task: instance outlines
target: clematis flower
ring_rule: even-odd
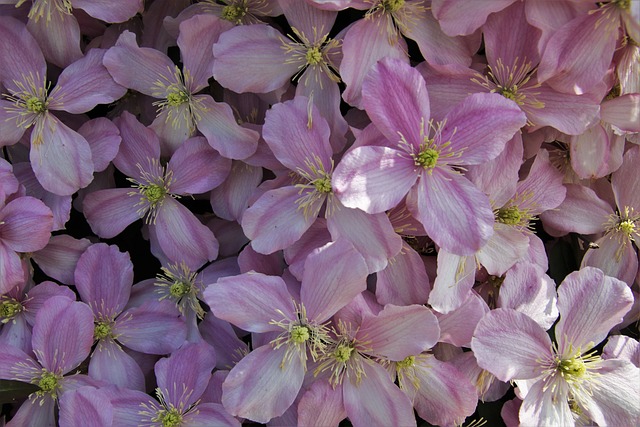
[[[140,425],[182,427],[193,426],[220,426],[239,427],[240,423],[226,412],[221,404],[209,403],[201,403],[201,399],[209,383],[216,358],[213,350],[206,342],[186,343],[169,356],[158,361],[155,365],[154,370],[158,386],[156,390],[158,402],[142,392],[122,389],[111,393],[114,425],[135,427]]]
[[[574,417],[590,419],[600,425],[633,425],[640,415],[640,405],[637,398],[640,394],[640,370],[627,360],[617,359],[604,360],[593,351],[594,347],[605,339],[610,329],[622,320],[622,316],[631,308],[633,297],[629,288],[624,282],[605,275],[597,268],[585,267],[579,271],[569,274],[558,288],[558,307],[560,319],[555,328],[556,344],[552,343],[545,330],[527,316],[512,309],[496,309],[488,313],[478,324],[471,345],[480,366],[504,381],[515,380],[524,399],[519,414],[521,423],[525,425],[575,425]]]
[[[401,249],[401,239],[393,230],[388,218],[383,213],[367,214],[361,210],[343,206],[335,197],[331,181],[333,165],[332,152],[329,140],[329,126],[308,98],[297,96],[292,100],[277,104],[267,114],[263,132],[265,140],[278,160],[292,172],[289,177],[280,178],[287,184],[271,190],[274,180],[262,185],[268,189],[244,212],[241,222],[245,235],[250,239],[252,248],[260,253],[269,254],[292,245],[308,230],[323,210],[331,236],[335,240],[341,237],[350,241],[364,257],[371,272],[379,271],[387,265],[388,259],[396,255]]]
[[[412,215],[421,222],[428,234],[441,248],[459,255],[470,255],[482,247],[493,234],[493,214],[487,197],[462,176],[456,167],[480,163],[495,157],[504,149],[504,145],[526,122],[526,118],[514,102],[495,94],[474,94],[467,98],[449,113],[443,121],[437,124],[430,121],[429,103],[424,80],[416,70],[398,60],[384,59],[372,68],[363,85],[363,100],[367,112],[382,135],[372,144],[359,143],[342,158],[333,175],[332,185],[337,198],[347,207],[358,208],[372,214],[383,212],[394,207],[407,195],[407,205]]]
[[[207,287],[204,293],[205,300],[216,316],[250,332],[278,334],[271,342],[255,349],[233,367],[222,386],[223,392],[222,403],[231,414],[260,422],[266,422],[281,415],[290,407],[301,389],[307,367],[308,354],[315,361],[320,357],[329,338],[325,322],[352,299],[366,288],[367,267],[361,255],[346,240],[337,240],[313,251],[306,259],[299,298],[292,297],[283,278],[251,272],[236,276],[222,278]],[[267,388],[271,391],[266,395],[262,392]]]
[[[113,164],[129,177],[134,187],[99,190],[87,195],[83,202],[83,211],[94,232],[104,238],[114,237],[137,219],[144,218],[156,234],[158,245],[167,258],[175,262],[183,261],[191,268],[198,268],[207,261],[217,258],[218,244],[212,232],[205,226],[185,207],[174,199],[182,195],[203,193],[218,185],[225,179],[231,167],[231,161],[222,157],[208,145],[203,137],[194,137],[184,142],[164,167],[160,162],[160,143],[154,131],[145,127],[129,113],[123,113],[115,122],[121,131],[123,142]]]
[[[93,378],[106,381],[119,386],[133,389],[144,390],[144,376],[136,361],[122,349],[121,345],[149,354],[165,354],[175,350],[182,344],[186,335],[186,327],[183,320],[176,317],[172,307],[160,304],[149,304],[125,310],[130,294],[133,281],[133,266],[127,253],[120,252],[117,247],[101,243],[92,245],[80,256],[75,271],[75,284],[81,299],[89,305],[93,314],[93,337],[98,342],[89,362],[89,375]]]
[[[181,71],[168,57],[157,50],[138,46],[134,34],[128,31],[123,32],[115,46],[109,49],[104,58],[104,64],[115,80],[124,86],[160,100],[153,103],[158,109],[156,118],[151,126],[162,139],[164,154],[172,154],[184,140],[195,135],[195,131],[199,130],[206,138],[210,145],[226,157],[236,159],[244,159],[255,152],[259,136],[255,131],[241,127],[236,122],[231,109],[227,104],[216,102],[210,95],[197,93],[208,86],[208,79],[211,75],[211,64],[213,59],[210,46],[218,37],[222,29],[218,19],[210,15],[196,16],[181,24],[177,43],[180,48],[184,65]],[[145,73],[131,73],[131,69],[144,69]]]
[[[23,263],[19,254],[36,251],[45,247],[48,243],[53,225],[53,215],[50,209],[39,200],[29,196],[19,197],[8,200],[6,204],[0,200],[0,295],[7,293],[14,287],[24,282],[25,274]]]
[[[10,17],[0,17],[0,56],[4,65],[0,68],[0,82],[7,88],[6,101],[0,101],[0,144],[4,145],[16,143],[28,128],[32,128],[31,135],[30,161],[34,173],[44,189],[60,196],[67,196],[88,185],[93,177],[94,165],[89,144],[83,136],[71,129],[51,113],[57,111],[75,114],[87,112],[99,104],[110,103],[124,95],[126,90],[114,82],[102,65],[103,49],[92,49],[84,56],[64,69],[58,78],[56,86],[49,91],[50,84],[46,79],[46,63],[39,46],[23,24]]]
[[[36,315],[32,338],[32,346],[35,355],[35,359],[21,350],[11,346],[3,346],[0,352],[0,378],[34,384],[39,388],[20,407],[11,422],[17,425],[49,425],[55,422],[54,411],[60,396],[67,391],[83,385],[93,385],[86,377],[77,375],[64,376],[81,365],[79,364],[88,357],[93,340],[92,313],[86,304],[69,299],[64,296],[55,296],[48,299]]]

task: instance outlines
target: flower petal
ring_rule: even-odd
[[[126,188],[115,188],[113,189],[100,190],[87,194],[83,201],[83,212],[94,233],[103,238],[112,238],[118,235],[128,226],[137,220],[141,218],[144,212],[141,213],[136,206],[137,200],[130,196],[130,189]]]
[[[34,252],[45,247],[49,241],[53,224],[53,216],[50,209],[39,200],[32,197],[26,196],[14,199],[0,210],[0,238],[4,244],[17,252]]]
[[[207,192],[224,182],[231,169],[231,160],[221,156],[214,150],[211,147],[203,137],[195,137],[187,140],[178,148],[171,158],[167,168],[172,174],[173,179],[171,185],[170,190],[172,194],[195,194]]]
[[[126,353],[122,349],[115,341],[108,339],[106,340],[100,340],[91,356],[89,364],[89,376],[97,380],[105,381],[116,386],[133,390],[145,391],[145,379],[142,370],[136,361]]]

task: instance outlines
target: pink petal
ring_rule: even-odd
[[[446,314],[436,314],[441,333],[438,341],[451,344],[458,347],[469,347],[476,327],[481,318],[490,310],[484,301],[477,293],[473,292],[469,296],[460,307]]]
[[[301,196],[299,189],[293,186],[287,186],[268,191],[261,196],[251,207],[246,210],[242,218],[242,225],[245,235],[249,238],[254,249],[259,253],[268,254],[288,247],[297,241],[311,225],[315,220],[322,203],[317,203],[312,208],[313,210],[306,215],[296,202]]]
[[[91,157],[91,151],[88,143],[84,137],[72,130],[51,114],[46,113],[33,131],[31,137],[31,144],[30,159],[34,174],[44,189],[58,195],[64,196],[73,194],[79,189],[87,186],[93,179],[94,166]]]
[[[120,98],[126,93],[126,89],[115,82],[102,63],[106,51],[102,49],[90,49],[84,57],[65,68],[59,77],[56,86],[49,95],[49,110],[61,110],[76,114],[84,113],[92,109],[99,104],[108,104]]]
[[[211,191],[211,205],[216,216],[231,221],[239,221],[245,211],[249,206],[249,199],[251,195],[262,181],[263,172],[261,168],[249,165],[241,161],[233,161],[231,167],[230,173],[221,185],[218,186]]]
[[[469,298],[471,289],[474,286],[476,265],[474,258],[470,256],[462,256],[451,253],[444,249],[439,249],[438,254],[437,273],[431,293],[428,301],[432,308],[441,313],[448,313],[459,307]]]
[[[279,161],[285,166],[293,171],[302,170],[311,173],[309,162],[316,167],[322,167],[326,172],[330,172],[332,164],[331,160],[332,150],[329,142],[330,130],[327,122],[320,114],[319,110],[312,104],[310,99],[299,96],[292,100],[274,105],[267,113],[263,130],[263,137]],[[316,156],[321,164],[316,164]]]
[[[372,354],[381,355],[393,361],[400,361],[409,356],[420,354],[434,346],[440,337],[440,330],[436,316],[426,307],[422,305],[399,306],[391,305],[386,305],[384,309],[375,316],[368,316],[364,318],[357,333],[358,339],[368,342]]]
[[[12,81],[23,81],[23,75],[29,75],[29,72],[41,79],[46,76],[46,63],[38,44],[22,22],[10,17],[5,17],[0,22],[0,56],[3,60],[0,66],[0,79],[7,89],[19,90]]]
[[[337,166],[333,174],[332,183],[333,191],[343,204],[350,208],[358,208],[368,213],[379,213],[394,207],[401,201],[415,183],[418,176],[413,159],[392,148],[382,147],[365,146],[356,148],[345,155]]]
[[[363,258],[347,240],[339,239],[337,241],[327,244],[310,253],[306,258],[302,280],[301,299],[307,310],[307,317],[319,323],[324,322],[353,299],[357,295],[366,289],[367,268]]]
[[[613,210],[609,204],[599,198],[595,191],[585,186],[573,184],[565,184],[567,190],[565,200],[559,205],[557,209],[549,210],[541,214],[542,224],[547,224],[557,230],[565,233],[572,232],[583,234],[594,234],[604,231],[604,225],[609,215],[613,214]]]
[[[343,81],[346,85],[346,89],[343,93],[343,99],[349,104],[363,110],[362,85],[364,80],[372,66],[379,60],[386,57],[397,58],[408,64],[406,41],[399,37],[394,44],[390,44],[388,33],[384,29],[388,22],[372,19],[362,19],[355,22],[349,29],[344,38],[342,47],[343,57],[340,67],[340,74]]]
[[[237,26],[223,33],[213,47],[214,60],[213,71],[214,78],[224,87],[238,93],[250,92],[259,93],[267,93],[283,87],[298,70],[300,63],[293,61],[287,61],[286,52],[283,48],[287,39],[271,26],[260,24],[247,26]]]
[[[133,390],[145,391],[145,382],[144,375],[140,367],[133,358],[123,351],[120,345],[110,339],[105,340],[100,340],[91,356],[89,366],[89,376],[95,379],[105,381],[116,386]]]
[[[59,403],[60,410],[59,417],[60,426],[101,425],[103,426],[112,425],[113,419],[113,409],[110,403],[108,394],[102,390],[89,386],[85,386],[77,389],[68,391],[62,394]]]
[[[611,124],[621,131],[626,132],[640,132],[640,94],[626,94],[609,100],[605,100],[601,105],[601,119],[606,122]]]
[[[513,379],[532,379],[541,375],[543,368],[540,361],[546,358],[553,358],[551,353],[552,345],[550,338],[540,326],[527,316],[514,310],[498,308],[488,312],[478,324],[471,342],[471,347],[474,352],[480,367],[487,370],[503,381],[509,381]]]
[[[573,135],[578,135],[582,133],[597,120],[599,109],[599,100],[590,95],[578,95],[563,93],[556,90],[546,84],[542,84],[541,86],[534,89],[532,94],[536,100],[544,104],[544,108],[537,108],[529,106],[525,103],[522,107],[531,123],[537,126],[551,126],[566,134]]]
[[[204,300],[211,308],[216,317],[227,321],[245,330],[252,332],[265,332],[282,330],[277,326],[269,323],[273,320],[280,320],[284,316],[290,319],[295,319],[295,309],[290,295],[283,280],[276,276],[268,276],[258,273],[246,273],[238,276],[223,278],[208,286],[203,293]]]
[[[231,160],[221,156],[214,150],[210,146],[204,138],[200,137],[195,137],[187,140],[179,147],[170,159],[167,169],[173,174],[173,178],[170,189],[172,194],[193,194],[204,193],[218,186],[225,180],[231,169]]]
[[[568,394],[568,384],[564,381],[557,381],[553,384],[556,386],[551,393],[546,382],[538,381],[533,386],[528,392],[522,404],[519,414],[520,423],[523,425],[566,426],[575,425],[574,418],[567,400]]]
[[[297,409],[298,411],[298,425],[338,425],[347,415],[344,408],[342,388],[335,388],[331,386],[329,382],[318,379],[312,383],[308,390],[304,393],[298,403]]]
[[[202,113],[202,117],[197,123],[198,130],[204,135],[211,146],[219,152],[223,156],[232,159],[245,159],[255,153],[258,144],[259,134],[253,130],[238,125],[231,109],[228,104],[214,101],[210,96],[202,95],[195,97],[205,109]]]
[[[443,31],[449,36],[466,35],[472,33],[483,25],[491,13],[500,11],[511,4],[516,0],[494,0],[486,1],[482,3],[468,3],[463,0],[432,0],[432,10],[433,14],[440,24]]]
[[[198,268],[208,261],[216,259],[218,255],[218,243],[212,232],[196,218],[192,212],[168,196],[159,208],[156,218],[155,223],[150,225],[154,228],[160,248],[169,259],[175,262],[184,262],[192,268]]]
[[[140,172],[138,165],[146,170],[151,160],[160,158],[160,143],[158,137],[154,131],[141,124],[134,115],[125,111],[118,118],[114,119],[114,123],[118,127],[122,139],[117,156],[113,160],[114,165],[127,176],[135,178],[139,176]]]
[[[117,84],[126,88],[133,89],[146,95],[158,98],[163,97],[162,90],[154,84],[158,81],[168,84],[174,83],[175,78],[174,74],[176,67],[168,57],[155,49],[138,47],[135,34],[125,30],[118,39],[116,46],[110,48],[104,55],[103,63]]]
[[[207,85],[207,81],[213,74],[213,56],[212,47],[214,43],[218,41],[219,35],[227,29],[225,22],[213,15],[207,14],[200,14],[180,23],[180,31],[177,39],[177,43],[180,49],[184,70],[189,72],[193,80],[191,91],[195,93]]]
[[[361,382],[356,383],[355,379],[345,378],[342,385],[345,410],[351,422],[357,426],[415,426],[416,422],[412,405],[408,398],[392,381],[387,371],[376,363],[366,360],[362,363],[364,371]]]
[[[11,289],[25,281],[25,271],[22,264],[20,256],[13,250],[0,241],[0,296],[10,291]]]
[[[322,36],[329,33],[336,19],[337,12],[320,9],[306,1],[300,2],[296,0],[278,0],[285,16],[290,25],[298,30],[308,38],[311,43],[317,43]]]
[[[84,137],[89,143],[92,154],[92,159],[94,163],[94,168],[96,172],[100,172],[106,169],[110,163],[117,155],[121,141],[120,132],[113,122],[103,117],[99,117],[94,119],[90,120],[85,123],[78,129],[78,133]]]
[[[94,233],[104,238],[111,238],[116,236],[122,232],[126,227],[142,217],[136,205],[137,201],[128,194],[132,191],[127,188],[116,188],[112,189],[100,190],[87,194],[83,201],[83,212]]]
[[[479,263],[486,269],[489,274],[498,276],[502,275],[517,262],[525,256],[529,247],[529,238],[526,233],[513,227],[496,222],[493,236],[488,240],[487,244],[479,250],[476,256]]]
[[[33,252],[43,248],[48,244],[53,223],[53,217],[50,209],[39,200],[28,196],[15,198],[0,210],[0,238],[4,244],[17,252]]]
[[[399,305],[422,304],[426,303],[430,291],[429,278],[427,275],[423,261],[419,254],[403,241],[401,251],[390,260],[385,268],[377,272],[376,277],[376,288],[375,292],[377,301],[382,305],[391,304]]]
[[[142,13],[144,9],[143,4],[143,0],[111,0],[107,1],[83,0],[73,0],[73,6],[82,9],[93,17],[109,23],[118,23],[126,21],[134,17],[138,13]]]
[[[467,97],[447,114],[440,139],[442,143],[451,142],[447,149],[453,152],[462,151],[460,156],[449,163],[469,165],[478,164],[497,157],[504,148],[505,144],[526,124],[526,117],[516,103],[500,95],[493,93],[477,93]]]
[[[62,68],[82,58],[82,51],[80,46],[81,36],[78,20],[72,14],[62,13],[57,10],[50,14],[52,19],[42,19],[36,20],[30,19],[27,23],[27,27],[40,46],[45,57],[48,61]]]
[[[362,101],[368,115],[379,130],[383,133],[393,146],[400,143],[399,132],[411,147],[418,149],[419,145],[423,143],[425,128],[430,116],[430,110],[429,99],[425,82],[419,72],[404,61],[392,58],[384,58],[372,66],[362,84]]]
[[[617,279],[606,276],[598,268],[587,267],[569,274],[558,288],[558,300],[557,305],[560,312],[560,319],[555,329],[559,346],[558,350],[560,354],[568,350],[570,345],[574,349],[580,349],[584,352],[603,341],[614,326],[622,321],[622,317],[628,312],[633,303],[633,296],[628,285]]]
[[[89,354],[93,341],[94,324],[91,309],[86,304],[74,301],[62,296],[54,296],[46,301],[42,308],[38,311],[33,329],[32,345],[39,362],[49,371],[65,373],[79,366],[82,361],[86,359]]]
[[[304,367],[296,354],[286,363],[282,364],[286,346],[274,349],[269,345],[265,345],[254,350],[242,359],[230,372],[223,384],[223,393],[222,402],[224,406],[232,415],[250,419],[257,422],[266,423],[272,418],[282,415],[291,405],[298,394],[304,378]],[[263,392],[269,390],[268,394]]]
[[[417,185],[412,188],[407,198],[407,204],[411,213],[422,223],[430,237],[442,248],[457,255],[472,255],[486,243],[493,233],[494,216],[490,206],[488,198],[463,176],[450,170],[442,168],[435,168],[432,174],[422,173]]]
[[[640,210],[640,179],[635,168],[640,160],[640,147],[634,146],[625,153],[622,166],[612,175],[612,185],[617,206],[622,211],[626,207],[634,208],[636,211]]]
[[[389,259],[397,255],[402,247],[402,239],[395,231],[389,219],[385,213],[369,214],[357,209],[351,209],[344,206],[338,206],[334,212],[328,217],[327,224],[333,240],[337,240],[340,237],[349,240],[364,257],[370,273],[378,272],[386,267]]]
[[[103,243],[99,243],[90,246],[79,258],[76,266],[74,283],[82,300],[91,307],[95,316],[99,319],[112,319],[123,310],[129,299],[133,282],[133,266],[128,253],[120,252],[117,246],[110,246]]]
[[[553,280],[545,274],[542,268],[535,264],[523,262],[515,265],[506,273],[505,278],[500,288],[498,299],[498,306],[505,308],[512,308],[527,315],[539,324],[543,329],[548,330],[556,321],[559,313],[556,304],[556,286]]]

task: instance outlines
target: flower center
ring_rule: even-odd
[[[106,322],[97,322],[94,328],[94,337],[96,340],[100,340],[105,338],[109,336],[111,333],[112,328],[110,324]]]
[[[236,5],[228,5],[223,8],[221,15],[223,19],[231,22],[236,24],[240,24],[243,18],[247,12],[247,8]]]
[[[150,204],[154,205],[158,203],[162,199],[166,193],[166,189],[158,184],[152,184],[143,189],[143,192]]]
[[[170,295],[176,298],[180,298],[186,295],[190,292],[191,288],[190,284],[184,283],[179,281],[172,284],[169,289]]]
[[[407,357],[401,361],[397,362],[397,368],[400,369],[405,369],[413,366],[415,362],[415,356],[409,356]]]
[[[343,363],[347,362],[350,358],[355,348],[347,344],[339,344],[336,348],[333,353],[333,357],[339,362]]]
[[[383,0],[382,4],[385,11],[392,13],[395,12],[404,6],[405,0]]]
[[[15,316],[23,310],[22,304],[15,299],[11,298],[12,299],[5,299],[0,302],[0,313],[1,323],[6,323]]]
[[[171,408],[167,410],[165,408],[159,412],[158,415],[154,421],[161,423],[163,427],[176,427],[181,425],[183,420],[182,414],[175,408]]]
[[[308,49],[306,54],[305,57],[308,64],[312,65],[316,65],[322,62],[322,52],[321,52],[319,47],[314,46]]]
[[[46,104],[40,99],[34,96],[31,97],[25,100],[25,105],[27,110],[35,114],[39,114],[43,113],[46,109]]]
[[[557,364],[557,369],[560,374],[565,380],[569,381],[582,378],[587,370],[587,368],[584,362],[581,358],[577,357],[573,357],[568,359],[559,360]]]
[[[436,165],[439,157],[439,153],[436,149],[430,148],[426,148],[417,154],[414,159],[416,166],[420,166],[426,169],[433,169]]]
[[[329,177],[325,176],[326,177],[319,178],[312,181],[311,183],[315,188],[318,192],[326,194],[331,193],[332,189],[331,183],[331,179]]]
[[[128,193],[129,196],[139,196],[139,202],[135,205],[140,207],[137,212],[141,218],[145,217],[146,223],[155,223],[155,219],[159,206],[161,206],[167,196],[175,198],[180,197],[169,193],[170,186],[173,180],[173,175],[172,171],[167,171],[160,163],[158,159],[148,159],[148,168],[143,168],[141,164],[137,164],[139,171],[139,181],[133,178],[126,178],[133,184],[133,188],[137,190]]]
[[[302,344],[310,339],[310,331],[308,327],[299,325],[293,327],[290,334],[291,340],[297,344]]]
[[[189,93],[184,90],[177,88],[176,88],[169,90],[171,91],[167,94],[166,101],[167,105],[171,107],[176,107],[188,102],[189,100]]]
[[[55,398],[57,389],[60,388],[59,380],[63,377],[54,373],[44,370],[44,371],[37,384],[40,389],[37,395],[50,394]]]
[[[515,225],[519,224],[522,220],[522,214],[517,206],[509,206],[509,207],[498,209],[496,216],[496,220],[501,223],[509,225]]]

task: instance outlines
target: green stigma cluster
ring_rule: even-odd
[[[395,12],[404,6],[405,0],[383,0],[382,3],[384,10],[391,13]]]
[[[160,411],[157,416],[153,421],[159,422],[164,427],[176,427],[181,425],[183,421],[182,414],[175,408],[173,407],[169,409],[164,409]]]
[[[242,6],[234,5],[226,5],[222,10],[221,17],[223,19],[236,24],[240,24],[243,18],[247,12],[247,8]]]
[[[564,378],[568,381],[578,379],[582,377],[586,372],[587,368],[584,362],[581,358],[577,357],[571,357],[573,358],[559,360],[557,363],[557,369],[560,374]]]
[[[14,317],[24,309],[21,303],[12,298],[10,299],[5,299],[0,302],[0,317],[2,324],[7,322]]]
[[[308,327],[301,325],[297,325],[292,328],[290,335],[291,340],[297,344],[301,344],[309,340],[311,335],[310,336],[310,331]]]
[[[416,156],[415,154],[414,159],[416,166],[420,166],[426,169],[433,169],[436,165],[438,161],[439,157],[439,152],[435,149],[431,148],[427,148],[420,151]]]
[[[97,322],[94,328],[94,338],[98,340],[103,339],[107,337],[111,334],[112,329],[110,324],[106,322]]]
[[[523,219],[523,215],[517,206],[510,206],[503,208],[499,209],[496,214],[496,220],[501,223],[509,225],[516,225],[521,223]]]

